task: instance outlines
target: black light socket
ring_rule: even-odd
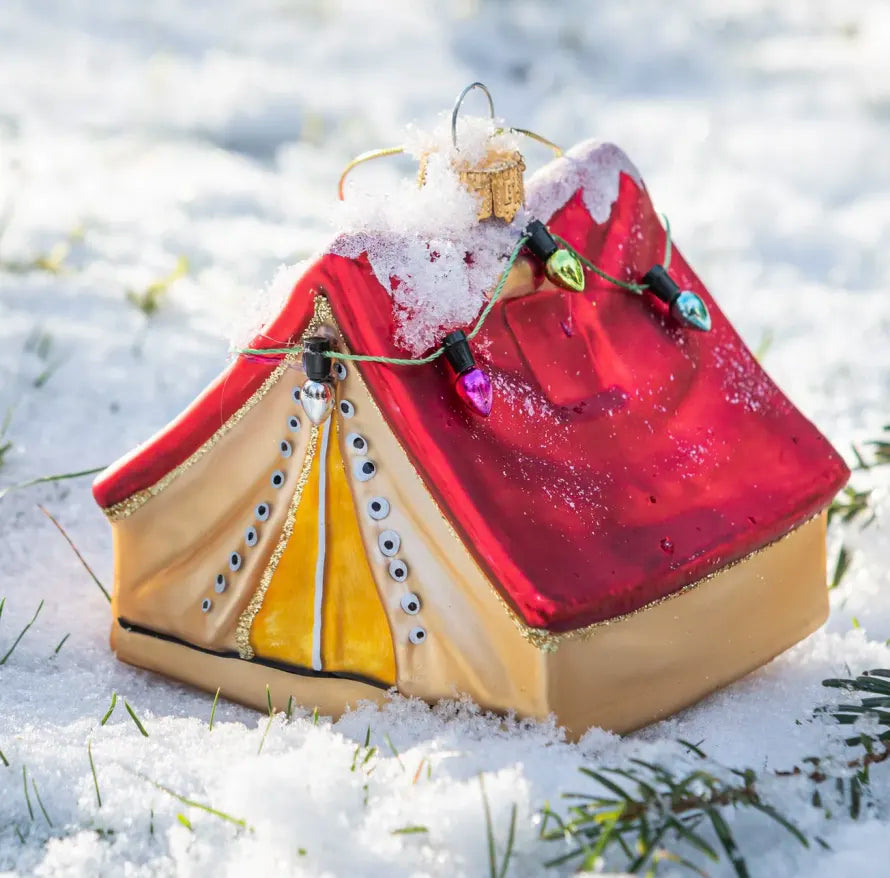
[[[642,281],[656,297],[670,306],[681,293],[679,286],[672,280],[664,267],[660,265],[655,265],[643,276]]]
[[[475,367],[475,361],[464,330],[455,330],[444,337],[442,344],[446,358],[456,374],[460,375]]]
[[[540,220],[532,220],[526,228],[525,233],[528,239],[525,244],[534,256],[544,263],[557,251],[558,247],[555,240],[545,225]]]
[[[320,382],[330,380],[332,360],[325,354],[331,350],[332,344],[329,338],[321,336],[312,336],[302,340],[303,349],[302,362],[308,379]]]

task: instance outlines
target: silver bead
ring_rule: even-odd
[[[330,415],[334,405],[334,395],[331,383],[315,381],[310,379],[303,384],[300,394],[300,401],[309,420],[317,426],[323,423]]]

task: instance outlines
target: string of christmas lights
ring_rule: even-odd
[[[666,304],[675,320],[684,325],[702,331],[710,331],[711,323],[707,307],[698,295],[688,290],[681,290],[668,273],[672,254],[670,226],[665,215],[665,247],[664,264],[654,265],[643,277],[641,283],[634,283],[613,277],[580,254],[564,238],[553,235],[540,220],[532,220],[516,243],[507,260],[505,268],[487,304],[468,333],[459,329],[447,334],[440,345],[427,356],[416,358],[401,358],[376,355],[348,353],[333,350],[330,340],[322,336],[313,336],[296,345],[278,348],[239,348],[234,353],[256,361],[279,360],[288,355],[302,354],[307,378],[300,397],[305,411],[312,423],[319,424],[329,415],[333,404],[331,369],[333,360],[378,363],[399,366],[427,365],[444,355],[455,374],[455,392],[467,406],[480,415],[487,416],[492,409],[493,395],[490,377],[476,365],[469,342],[477,335],[500,298],[511,271],[524,247],[543,264],[545,273],[551,283],[573,292],[581,292],[585,289],[584,267],[620,289],[639,295],[647,291]]]

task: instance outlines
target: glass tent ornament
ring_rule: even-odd
[[[347,230],[299,277],[281,311],[180,417],[100,475],[93,490],[113,529],[115,560],[111,643],[120,659],[265,710],[267,685],[276,709],[290,699],[335,717],[362,699],[382,702],[390,689],[430,701],[466,694],[486,709],[539,719],[553,713],[573,738],[595,725],[623,732],[664,717],[751,671],[816,629],[826,617],[825,509],[849,473],[840,457],[764,372],[669,236],[634,165],[617,146],[585,140],[522,181],[522,198],[511,218],[497,215],[506,195],[490,184],[491,216],[463,152],[443,138],[437,178],[428,159],[426,184],[399,197],[428,198],[443,178],[470,191],[472,214],[441,232]],[[465,319],[442,323],[419,293],[410,309],[398,306],[393,292],[413,276],[441,284]],[[583,290],[561,284],[529,241],[533,221],[582,266]],[[477,369],[496,397],[486,418],[487,389],[476,375],[463,403],[452,385]],[[423,274],[436,235],[449,245],[434,274]],[[481,150],[477,169],[492,176],[505,172]],[[494,142],[506,128],[497,120],[480,120]],[[704,312],[680,300],[684,290],[701,301]],[[572,333],[562,330],[571,305]]]

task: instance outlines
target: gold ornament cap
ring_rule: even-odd
[[[478,221],[495,217],[510,223],[524,203],[524,173],[526,166],[520,151],[490,148],[481,160],[474,163],[459,158],[460,148],[458,144],[457,125],[461,106],[468,93],[474,89],[480,89],[487,97],[491,120],[495,118],[493,99],[487,87],[482,82],[474,82],[464,88],[456,100],[452,113],[451,126],[452,143],[456,157],[451,161],[460,181],[468,191],[479,199]],[[419,174],[419,185],[425,185],[426,167],[429,153],[425,153],[421,158]]]
[[[508,223],[512,222],[525,200],[524,182],[525,160],[518,150],[493,144],[479,161],[461,157],[457,134],[457,125],[461,104],[472,89],[481,89],[488,99],[490,118],[495,119],[493,99],[487,87],[482,82],[474,82],[464,88],[457,98],[452,112],[451,129],[454,156],[451,163],[462,185],[479,200],[478,221],[496,218]],[[344,198],[343,186],[346,176],[356,165],[372,159],[404,152],[405,147],[392,147],[362,153],[350,162],[341,175],[338,188],[340,200]],[[524,135],[550,147],[558,157],[562,155],[560,147],[542,136],[521,128],[495,128],[491,139],[508,131]],[[431,150],[421,154],[418,175],[418,186],[425,186]]]

